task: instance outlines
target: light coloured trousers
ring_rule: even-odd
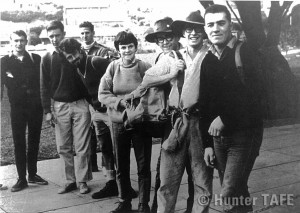
[[[92,174],[90,162],[90,143],[91,135],[90,128],[91,118],[89,110],[89,103],[84,99],[68,103],[54,101],[54,111],[57,118],[57,123],[55,126],[56,140],[58,153],[60,156],[63,171],[62,174],[67,183],[76,182],[86,182],[92,179]],[[76,155],[77,161],[75,167],[74,160],[73,146],[74,144]]]
[[[175,209],[179,188],[186,165],[186,160],[190,161],[194,185],[194,198],[193,213],[201,213],[208,212],[210,201],[211,201],[212,193],[213,169],[206,166],[202,149],[202,144],[199,125],[199,118],[195,116],[191,116],[189,120],[189,125],[187,135],[180,149],[174,152],[169,152],[162,149],[161,158],[160,175],[161,181],[161,185],[158,191],[158,213],[173,213]]]

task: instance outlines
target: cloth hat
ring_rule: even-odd
[[[162,33],[174,33],[174,32],[171,27],[171,25],[173,21],[173,19],[169,17],[165,17],[165,18],[158,20],[155,22],[154,27],[152,32],[150,31],[145,37],[146,41],[153,43],[157,42],[156,41],[157,34]]]
[[[199,10],[191,12],[187,17],[186,20],[187,21],[177,20],[172,23],[172,28],[178,30],[176,31],[182,32],[187,24],[197,25],[203,27],[204,27],[204,20]]]

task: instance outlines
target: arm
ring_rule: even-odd
[[[51,88],[51,84],[50,71],[51,73],[50,67],[50,56],[48,52],[42,59],[41,61],[40,68],[40,88],[42,105],[44,110],[45,114],[50,113],[51,113],[51,97],[50,92]],[[49,61],[47,61],[48,59]]]
[[[126,96],[126,100],[130,99],[130,98],[132,94],[134,98],[138,98],[143,96],[146,92],[148,88],[159,86],[171,81],[172,79],[176,78],[177,75],[180,70],[182,70],[182,65],[180,64],[184,62],[182,61],[178,64],[173,58],[169,57],[163,57],[163,58],[159,60],[157,64],[147,70],[144,77],[142,82],[131,94]]]
[[[116,62],[114,61],[110,63],[104,75],[101,79],[99,86],[98,93],[98,100],[102,103],[108,107],[113,108],[116,110],[118,110],[122,99],[116,96],[113,92],[113,82],[114,74],[115,70],[114,70],[116,66],[120,66],[119,65],[114,63]]]

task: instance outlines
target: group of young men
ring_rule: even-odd
[[[261,145],[263,132],[261,97],[261,79],[251,60],[258,47],[249,41],[242,44],[231,33],[231,15],[227,8],[221,5],[213,5],[207,8],[203,18],[199,11],[192,12],[184,21],[174,21],[168,17],[156,21],[154,31],[145,36],[147,41],[156,43],[165,55],[173,50],[177,51],[181,56],[176,65],[182,69],[184,78],[177,80],[176,87],[180,88],[177,108],[181,109],[182,126],[175,130],[178,137],[176,150],[168,150],[168,144],[163,142],[158,165],[158,174],[155,186],[156,192],[151,211],[169,213],[174,212],[181,181],[185,168],[188,172],[189,184],[189,196],[186,212],[208,212],[212,196],[213,168],[218,169],[221,185],[221,196],[225,201],[224,212],[242,213],[252,211],[252,205],[245,202],[250,196],[248,189],[248,179]],[[91,120],[93,121],[96,137],[102,152],[102,167],[107,180],[105,187],[91,196],[96,199],[118,195],[112,143],[108,126],[109,121],[105,106],[99,102],[97,94],[99,83],[94,79],[101,79],[109,63],[118,56],[116,52],[95,42],[93,24],[86,22],[80,25],[82,44],[71,39],[62,41],[65,35],[63,23],[54,20],[47,27],[48,35],[54,49],[41,58],[37,55],[28,53],[25,49],[27,42],[26,34],[22,31],[16,31],[10,36],[13,47],[12,54],[3,57],[1,61],[1,86],[6,85],[11,106],[11,117],[17,169],[19,177],[18,182],[12,187],[12,191],[18,191],[27,187],[26,172],[26,156],[28,164],[28,183],[48,184],[45,180],[38,176],[36,166],[42,120],[44,110],[46,120],[55,125],[57,149],[62,161],[65,184],[57,193],[64,193],[77,189],[77,181],[79,185],[80,193],[84,194],[90,191],[86,183],[92,179],[91,160]],[[243,68],[236,68],[236,50],[238,46]],[[25,133],[26,125],[28,125],[28,151],[26,155],[26,146]],[[180,37],[185,37],[187,46],[183,48],[179,42]],[[114,213],[130,211],[124,207],[113,211]],[[73,144],[76,153],[77,165],[74,164]],[[235,198],[240,198],[240,203],[232,202]],[[131,189],[132,198],[137,194]],[[148,208],[139,212],[149,212]],[[70,46],[76,47],[74,51]],[[208,199],[204,203],[203,198]]]

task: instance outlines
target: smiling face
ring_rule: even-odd
[[[164,53],[167,53],[173,50],[177,50],[178,48],[179,37],[174,35],[173,33],[161,33],[157,35],[156,40],[157,45],[161,48]]]
[[[48,31],[47,33],[50,40],[53,46],[56,48],[58,47],[60,43],[63,39],[65,35],[65,32],[62,32],[62,30],[58,28],[57,29],[53,29]]]
[[[27,40],[24,36],[20,36],[14,33],[12,33],[11,36],[11,44],[13,51],[14,51],[19,54],[23,54],[25,50],[25,48],[27,44]]]
[[[84,27],[80,28],[81,39],[82,41],[83,42],[87,45],[91,44],[94,40],[95,31],[94,33],[94,31],[90,31],[92,30],[88,27]]]
[[[226,46],[227,44],[230,40],[232,36],[231,33],[232,24],[231,23],[227,18],[225,12],[222,12],[218,13],[207,13],[205,16],[205,30],[207,34],[209,39],[214,45],[222,47],[222,46]]]
[[[184,30],[183,33],[183,34],[187,41],[187,45],[192,47],[195,48],[201,47],[203,43],[203,39],[205,35],[205,32],[203,27],[198,25],[187,25]]]
[[[78,67],[79,67],[81,59],[83,58],[83,56],[78,50],[74,50],[76,51],[72,53],[67,53],[63,51],[63,54],[68,61],[70,63]]]
[[[123,60],[123,62],[127,62],[131,63],[135,57],[135,54],[137,50],[134,44],[135,43],[132,43],[128,44],[119,44],[119,51],[121,55],[121,57]]]

